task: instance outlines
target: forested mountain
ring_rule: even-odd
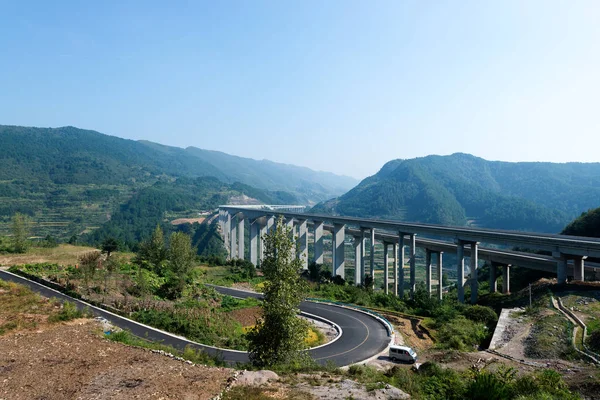
[[[600,238],[600,207],[583,213],[569,224],[565,228],[561,233],[567,235],[591,237],[595,237]]]
[[[579,163],[556,164],[552,163],[514,163],[489,161],[466,154],[457,153],[449,156],[433,156],[404,160],[394,160],[385,164],[377,174],[365,179],[356,187],[341,197],[317,205],[313,211],[353,216],[363,216],[454,225],[473,225],[491,228],[558,232],[574,217],[583,211],[600,205],[600,163],[585,164]]]
[[[263,203],[277,204],[282,202],[277,193],[266,192],[237,183],[233,185],[229,185],[211,177],[194,178],[180,178],[172,182],[158,182],[141,190],[134,195],[114,213],[109,221],[105,223],[98,229],[91,232],[84,240],[98,245],[105,239],[111,237],[116,239],[129,248],[135,248],[139,242],[149,237],[157,224],[162,225],[165,231],[173,229],[168,222],[180,217],[197,216],[199,212],[213,210],[233,197],[245,195],[252,197]],[[221,240],[215,232],[216,224],[203,224],[207,226],[185,227],[189,230],[205,240],[201,245],[200,251],[209,254],[218,252],[220,246],[215,243]]]
[[[352,178],[264,160],[260,161],[194,148],[183,149],[161,145],[152,142],[127,140],[73,127],[51,128],[33,128],[0,125],[0,160],[2,167],[0,171],[0,181],[13,180],[23,180],[43,182],[79,184],[109,184],[147,181],[161,175],[194,177],[212,176],[227,183],[239,182],[269,191],[286,191],[295,195],[299,200],[308,203],[323,200],[344,193],[358,182]]]
[[[227,187],[221,194],[243,195],[266,202],[308,204],[338,195],[351,188],[357,182],[350,178],[268,161],[259,161],[191,148],[185,149],[166,146],[144,141],[127,140],[73,127],[53,128],[36,128],[0,125],[0,234],[8,234],[8,221],[17,211],[29,215],[33,223],[32,235],[41,236],[50,235],[64,239],[74,234],[88,233],[115,217],[129,200],[144,193],[144,189],[156,184],[167,185],[182,178],[214,177]],[[221,197],[221,201],[228,202],[228,197]]]

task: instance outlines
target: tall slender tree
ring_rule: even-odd
[[[25,253],[29,246],[28,239],[30,227],[30,220],[27,216],[20,213],[16,213],[12,219],[11,229],[13,237],[13,251],[16,253]]]
[[[286,227],[280,217],[271,233],[265,235],[265,256],[262,266],[262,270],[265,277],[264,298],[262,305],[263,317],[248,334],[249,344],[249,356],[252,363],[259,367],[290,364],[303,356],[302,350],[306,333],[306,325],[298,317],[300,302],[304,299],[306,292],[306,283],[299,277],[303,262],[295,257],[294,242],[290,228]]]

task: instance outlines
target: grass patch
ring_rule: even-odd
[[[417,372],[404,368],[396,366],[384,372],[365,365],[351,366],[345,374],[349,377],[365,385],[367,389],[373,390],[389,384],[406,392],[416,399],[429,399],[433,400],[452,399],[487,399],[492,400],[517,399],[578,399],[579,396],[569,391],[560,374],[552,370],[545,370],[530,374],[518,376],[515,369],[503,367],[494,372],[471,370],[460,372],[447,368],[442,367],[435,363],[428,362],[423,364]]]
[[[178,350],[171,346],[165,345],[138,337],[130,333],[129,331],[122,330],[117,332],[113,332],[109,335],[105,335],[105,338],[111,341],[118,342],[127,345],[153,350],[160,350],[179,356],[196,364],[200,364],[212,366],[224,366],[225,364],[221,358],[211,356],[201,350],[192,348],[191,346],[187,346],[183,351]]]
[[[49,322],[53,322],[68,321],[79,318],[86,318],[92,317],[92,313],[88,310],[83,310],[78,309],[74,303],[70,302],[66,302],[62,304],[61,310],[56,313],[51,314],[48,319]]]
[[[40,247],[30,247],[25,254],[0,254],[0,265],[7,265],[9,266],[25,264],[50,263],[65,266],[78,264],[78,260],[81,255],[91,251],[97,250],[93,247],[81,246],[77,246],[66,244],[61,244],[57,247],[52,248]],[[121,253],[122,256],[128,259],[133,255],[130,253]]]
[[[542,315],[536,318],[529,337],[525,341],[525,356],[538,359],[559,359],[572,360],[578,358],[578,354],[574,349],[571,341],[573,329],[572,324],[561,315],[552,310],[548,310]]]
[[[236,386],[222,396],[222,400],[271,400],[275,398],[283,398],[278,395],[278,390],[274,388],[260,387]],[[284,395],[286,399],[301,400],[311,400],[315,398],[311,395],[297,390],[292,390]]]

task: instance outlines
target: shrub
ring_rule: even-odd
[[[474,322],[461,315],[452,320],[443,324],[438,327],[438,345],[443,348],[450,348],[463,351],[473,351],[486,338],[487,334],[486,327],[481,323]]]
[[[79,318],[82,318],[91,314],[88,312],[84,312],[78,309],[74,303],[70,302],[64,302],[59,312],[49,316],[48,321],[51,322],[67,321]]]
[[[472,321],[482,323],[489,327],[493,327],[496,323],[498,319],[498,316],[494,310],[489,307],[478,305],[470,305],[466,306],[462,313],[465,317]]]

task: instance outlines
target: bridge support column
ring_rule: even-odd
[[[237,220],[235,221],[231,221],[230,228],[230,258],[233,259],[237,258],[238,255],[237,250],[236,241],[237,243]]]
[[[383,242],[384,258],[384,290],[385,294],[389,294],[389,254],[388,249],[389,251],[389,245],[387,242]]]
[[[586,257],[579,256],[575,256],[573,257],[574,263],[574,280],[577,281],[583,281],[585,280],[584,267],[584,261]]]
[[[416,234],[410,234],[410,292],[410,296],[411,300],[414,299],[414,295],[416,288]]]
[[[489,281],[490,293],[494,293],[497,292],[497,273],[496,269],[497,267],[495,263],[490,261],[489,266]]]
[[[443,252],[438,252],[438,271],[437,269],[438,275],[438,299],[441,301],[443,297]]]
[[[335,278],[335,276],[340,275],[343,279],[345,276],[345,255],[344,251],[345,231],[345,225],[341,224],[334,224],[333,241],[333,269],[332,274]]]
[[[266,222],[265,220],[265,225],[261,225],[260,227],[259,248],[259,254],[260,264],[262,268],[262,263],[264,259],[265,253],[265,237],[267,233],[267,227]]]
[[[458,300],[460,303],[464,303],[464,241],[457,241],[457,290]]]
[[[324,225],[323,221],[314,221],[314,262],[317,264],[323,264],[323,227]]]
[[[431,251],[432,250],[426,249],[426,263],[425,261],[426,267],[426,289],[429,296],[431,296],[432,284],[432,268]]]
[[[557,283],[560,284],[566,284],[567,280],[567,259],[566,255],[562,254],[561,253],[560,257],[557,262]]]
[[[399,269],[396,284],[398,292],[400,298],[404,298],[404,282],[405,278],[404,274],[405,258],[405,234],[400,231],[398,241],[398,252],[396,256],[399,260]]]
[[[354,275],[354,285],[356,286],[362,283],[361,279],[362,277],[361,268],[362,262],[363,264],[362,258],[362,254],[361,247],[363,242],[361,236],[355,236],[353,241],[354,255],[354,264],[355,268]]]
[[[249,246],[250,260],[255,267],[258,265],[258,239],[259,225],[257,219],[250,220],[250,239]]]
[[[509,263],[508,265],[504,265],[502,268],[503,286],[503,294],[510,294],[510,272],[511,266]]]
[[[224,229],[223,233],[224,239],[224,245],[225,247],[228,251],[228,256],[231,260],[232,256],[231,247],[230,242],[231,242],[230,238],[231,234],[231,214],[227,211],[226,210]]]
[[[360,245],[360,270],[361,284],[364,284],[365,280],[366,271],[365,252],[365,229],[361,228]]]
[[[291,250],[292,254],[292,259],[296,259],[296,232],[294,223],[294,219],[292,216],[291,218],[287,218],[285,221],[286,228],[290,229],[290,233],[292,241],[292,246]]]
[[[269,216],[267,216],[267,221],[266,225],[267,233],[270,233],[274,227],[276,223],[276,221],[275,216],[271,215]]]
[[[398,267],[398,242],[394,242],[396,243],[393,243],[393,254],[394,258],[393,273],[394,281],[393,285],[394,289],[394,295],[398,297],[398,278],[399,274]]]
[[[375,286],[375,229],[371,227],[370,234],[370,273],[372,280],[372,288],[376,287]]]
[[[299,220],[298,229],[298,241],[299,245],[298,256],[302,263],[304,271],[308,269],[308,237],[307,220]]]
[[[470,257],[471,283],[471,303],[476,305],[478,297],[478,242],[472,242],[470,245],[471,254]]]
[[[244,259],[245,255],[244,241],[245,231],[245,220],[243,216],[242,217],[238,216],[238,227],[237,231],[238,237],[238,258],[242,260]]]

